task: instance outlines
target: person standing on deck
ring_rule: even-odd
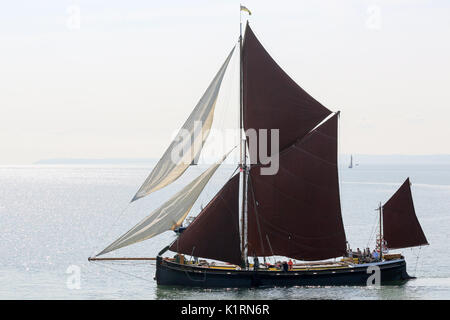
[[[254,269],[254,270],[258,270],[259,266],[259,261],[258,257],[254,256],[254,267],[253,265]]]
[[[373,250],[372,255],[373,259],[377,261],[379,258],[378,252],[375,250]]]
[[[293,263],[291,259],[289,259],[288,264],[288,270],[292,270],[293,268]]]

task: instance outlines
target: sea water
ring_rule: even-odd
[[[104,165],[56,165],[0,166],[0,299],[265,299],[450,299],[450,253],[448,249],[450,228],[450,164],[427,165],[387,164],[362,164],[352,169],[342,166],[340,173],[340,181],[343,218],[347,238],[353,248],[374,248],[378,218],[378,203],[387,201],[408,176],[411,180],[414,203],[418,218],[430,245],[419,248],[399,250],[406,258],[408,273],[418,278],[399,286],[365,287],[303,287],[256,289],[187,289],[158,287],[154,281],[155,265],[153,261],[115,262],[88,262],[88,257],[96,254],[150,213],[205,168],[201,166],[191,167],[185,175],[170,186],[130,204],[130,200],[150,171],[152,167],[119,165],[110,166]],[[155,257],[160,250],[174,240],[175,234],[170,231],[149,240],[113,252],[109,256],[124,257]],[[192,215],[196,215],[233,173],[234,167],[226,165],[219,169],[193,208]]]

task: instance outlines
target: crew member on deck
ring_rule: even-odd
[[[293,268],[293,263],[291,259],[289,259],[288,264],[288,270],[292,270]]]
[[[258,270],[259,266],[259,261],[258,257],[254,256],[253,261],[254,259],[254,270]]]
[[[373,250],[372,255],[372,256],[374,260],[378,260],[379,258],[378,252],[375,250]]]

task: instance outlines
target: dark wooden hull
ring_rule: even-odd
[[[157,257],[156,280],[158,285],[211,288],[235,288],[268,287],[309,286],[342,286],[367,285],[367,280],[374,273],[368,268],[372,266],[379,266],[381,275],[381,284],[400,284],[412,278],[407,273],[405,260],[401,259],[370,264],[354,265],[353,267],[337,268],[329,268],[318,270],[289,271],[285,272],[281,271],[249,270],[229,270],[205,268],[189,265],[180,264],[165,260],[160,257]]]

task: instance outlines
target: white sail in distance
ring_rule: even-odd
[[[208,136],[212,125],[215,107],[221,84],[234,50],[233,48],[225,61],[190,115],[179,131],[177,135],[140,188],[131,201],[132,202],[164,187],[171,183],[181,176],[190,165],[198,159],[204,143]]]
[[[231,152],[232,150],[222,157],[222,159],[211,166],[194,180],[173,196],[166,202],[131,229],[95,256],[99,256],[126,246],[149,239],[168,230],[173,230],[180,226],[190,211],[192,207],[200,195],[206,185],[217,169],[225,159]]]

